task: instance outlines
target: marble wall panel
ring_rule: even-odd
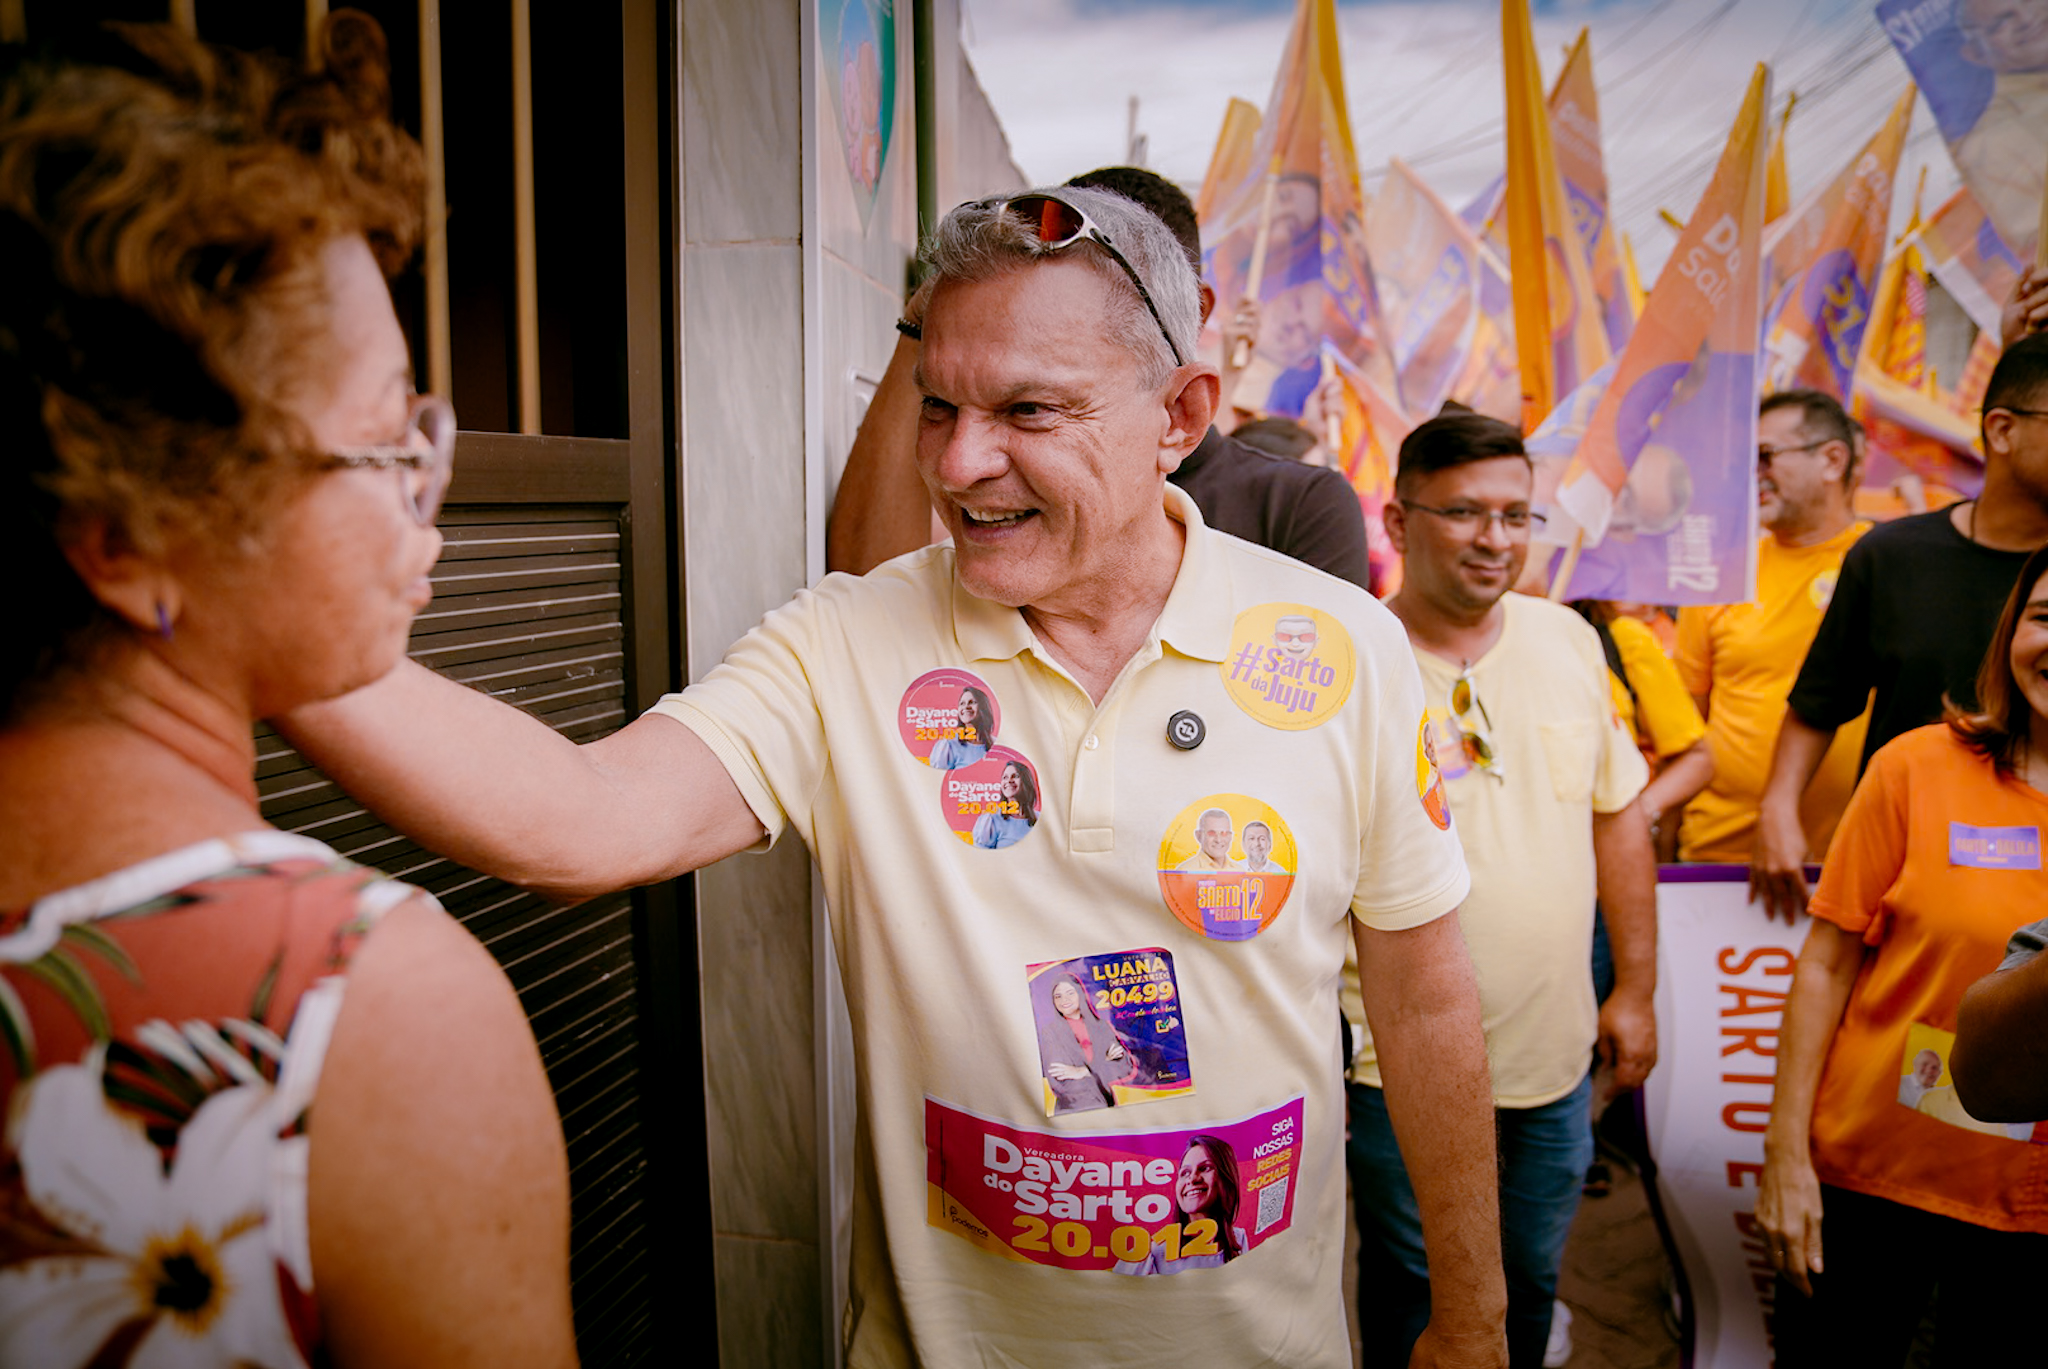
[[[816,1293],[816,1247],[749,1237],[719,1235],[714,1238],[717,1293],[719,1363],[729,1369],[806,1369],[833,1364],[837,1330],[827,1331],[827,1318]],[[809,1294],[786,1299],[757,1297],[757,1290],[792,1290],[807,1289]],[[673,1348],[676,1362],[697,1362],[691,1346]]]
[[[804,503],[803,362],[799,255],[795,246],[770,243],[687,247],[684,253],[684,552],[690,675],[697,680],[718,662],[729,645],[804,584],[806,536]]]
[[[795,241],[801,227],[802,159],[798,0],[694,0],[680,6],[682,59],[681,118],[684,167],[683,226],[686,243]]]

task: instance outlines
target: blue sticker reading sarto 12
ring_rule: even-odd
[[[1990,869],[2041,870],[2041,851],[2040,832],[2038,826],[1980,827],[1953,821],[1949,824],[1949,863],[1954,866]]]

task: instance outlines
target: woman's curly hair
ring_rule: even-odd
[[[334,237],[362,234],[387,275],[404,265],[422,234],[424,167],[418,144],[390,122],[389,62],[383,31],[360,11],[338,11],[326,22],[321,69],[299,73],[277,58],[209,47],[167,26],[106,25],[80,51],[14,56],[0,83],[0,467],[0,582],[23,587],[27,621],[12,622],[0,648],[0,718],[15,712],[25,687],[84,657],[117,626],[72,572],[61,547],[86,522],[102,524],[123,544],[150,551],[172,532],[239,535],[306,471],[304,434],[277,401],[323,362],[308,352],[323,305],[317,254]]]

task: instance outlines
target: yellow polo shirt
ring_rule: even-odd
[[[1708,697],[1707,737],[1715,762],[1714,780],[1684,809],[1680,853],[1684,861],[1746,863],[1751,859],[1758,809],[1790,690],[1816,634],[1847,550],[1873,526],[1859,521],[1826,542],[1788,549],[1766,534],[1759,543],[1757,600],[1752,603],[1680,609],[1678,669],[1690,693]],[[1799,807],[1812,861],[1822,859],[1854,787],[1869,716],[1867,710],[1837,732]]]
[[[1505,616],[1500,638],[1470,669],[1471,684],[1490,721],[1489,736],[1499,762],[1498,775],[1464,761],[1447,701],[1462,664],[1415,649],[1450,801],[1471,873],[1471,891],[1459,913],[1477,973],[1496,1106],[1511,1108],[1537,1107],[1570,1093],[1589,1068],[1598,1026],[1590,963],[1596,889],[1592,815],[1618,811],[1634,800],[1648,779],[1646,762],[1613,708],[1605,659],[1595,630],[1569,608],[1513,592],[1501,600]],[[1354,1015],[1360,1041],[1351,1078],[1378,1087],[1382,1082],[1370,1034]]]
[[[1344,1184],[1338,1036],[1330,1013],[1354,918],[1390,931],[1420,925],[1457,907],[1468,878],[1422,734],[1423,695],[1400,624],[1360,588],[1206,528],[1187,496],[1167,486],[1164,505],[1188,535],[1169,602],[1136,656],[1097,706],[1037,640],[1021,613],[972,597],[955,582],[950,545],[919,550],[858,580],[836,574],[769,616],[701,683],[656,705],[710,744],[770,836],[794,829],[819,863],[853,1023],[859,1113],[848,1361],[849,1365],[1224,1364],[1349,1365],[1341,1268]],[[990,757],[959,771],[934,770],[926,759],[968,686],[988,697]],[[1218,809],[1231,821],[1230,871],[1184,870],[1201,816]],[[1180,1211],[1179,1166],[1207,1150],[1232,1177],[1192,1212]],[[1278,618],[1306,616],[1318,629],[1309,655],[1285,656],[1272,642]],[[1273,837],[1268,862],[1292,874],[1245,872],[1243,835],[1254,821]],[[1168,739],[1179,714],[1198,718],[1202,737],[1187,750]]]

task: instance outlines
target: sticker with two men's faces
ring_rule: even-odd
[[[1210,940],[1247,941],[1273,925],[1286,903],[1298,872],[1298,851],[1290,829],[1273,807],[1242,794],[1223,793],[1206,796],[1186,806],[1168,827],[1159,849],[1158,876],[1164,902],[1182,924]]]

